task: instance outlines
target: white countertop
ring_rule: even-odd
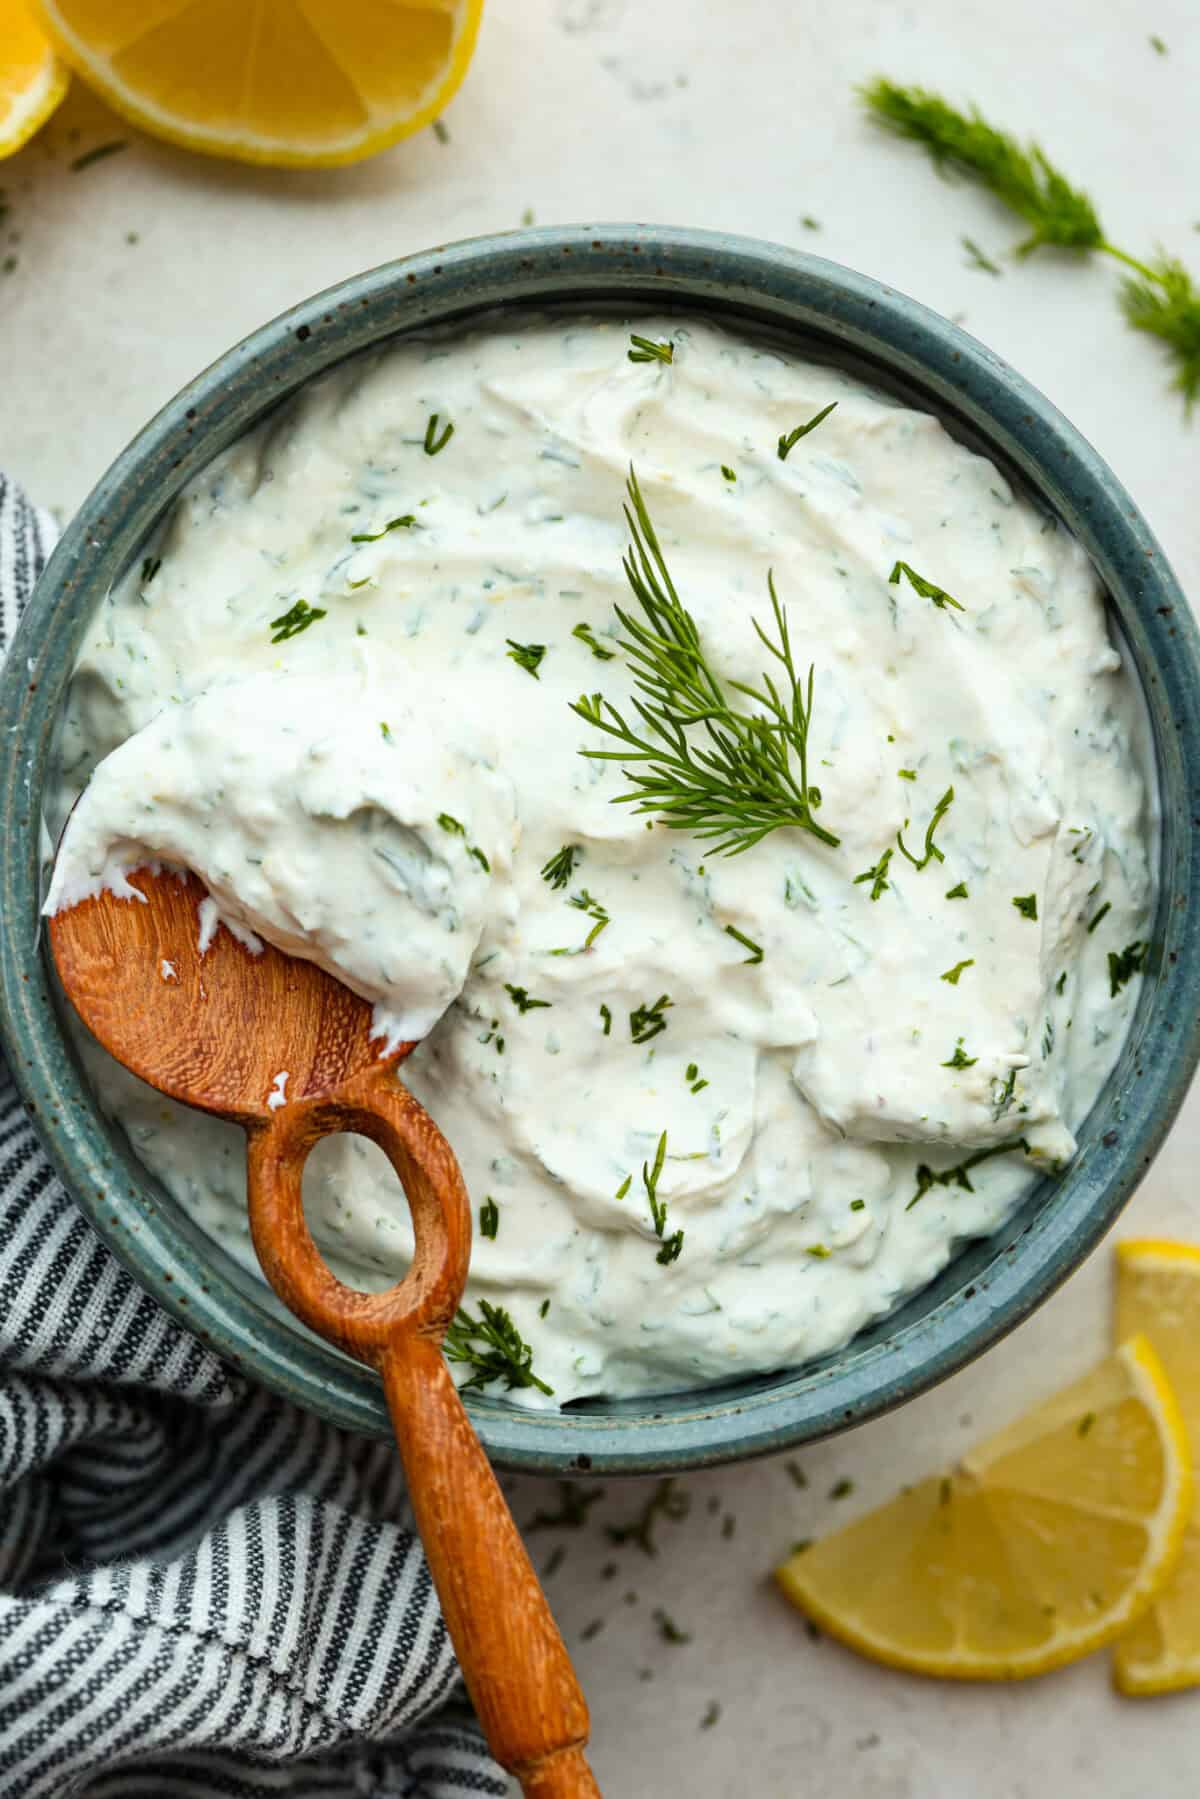
[[[1195,0],[1055,0],[804,0],[656,0],[490,0],[475,66],[447,116],[448,143],[429,133],[353,170],[288,174],[222,165],[143,142],[77,94],[46,137],[0,170],[18,267],[1,278],[0,464],[65,516],[144,420],[211,357],[294,300],[356,270],[437,241],[513,226],[532,208],[538,223],[630,218],[731,228],[814,249],[874,274],[960,320],[1052,397],[1106,456],[1146,511],[1187,589],[1200,593],[1200,536],[1195,525],[1200,419],[1188,430],[1154,347],[1122,326],[1111,268],[1042,255],[995,278],[966,265],[964,232],[995,254],[1020,234],[983,196],[939,182],[918,154],[890,144],[864,122],[851,88],[875,73],[924,82],[1043,142],[1096,201],[1114,240],[1144,254],[1160,241],[1200,273],[1200,142],[1194,130],[1200,43]],[[1102,1250],[1036,1318],[972,1369],[895,1416],[798,1456],[810,1485],[799,1491],[782,1458],[683,1480],[691,1515],[660,1526],[657,1558],[607,1544],[601,1525],[635,1513],[650,1488],[611,1482],[587,1529],[533,1538],[540,1566],[560,1542],[567,1555],[547,1583],[593,1705],[595,1768],[612,1799],[652,1799],[676,1789],[700,1799],[1044,1799],[1176,1799],[1194,1793],[1200,1695],[1134,1703],[1112,1695],[1103,1658],[1025,1687],[969,1689],[927,1684],[874,1668],[807,1632],[765,1579],[788,1544],[882,1498],[1082,1369],[1107,1343],[1111,1258]],[[1200,1094],[1195,1095],[1125,1219],[1126,1231],[1200,1237],[1200,1203],[1192,1187],[1200,1140]],[[71,156],[114,135],[134,139],[126,152],[71,174]],[[555,1500],[551,1486],[513,1482],[519,1518]],[[664,1644],[651,1614],[661,1605],[692,1638]],[[839,1505],[824,1497],[842,1475],[856,1486]],[[711,1699],[723,1707],[715,1726],[699,1728]]]

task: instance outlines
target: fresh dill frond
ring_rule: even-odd
[[[573,637],[582,642],[590,648],[594,657],[599,660],[606,661],[614,659],[614,651],[603,648],[597,640],[590,626],[585,622],[581,622],[575,625],[571,633]]]
[[[1026,920],[1037,921],[1038,916],[1036,892],[1028,895],[1013,897],[1011,903]]]
[[[632,346],[628,352],[628,361],[635,363],[647,363],[653,361],[669,364],[673,362],[673,341],[656,341],[631,333],[630,342]]]
[[[922,1163],[916,1169],[916,1190],[906,1209],[910,1211],[933,1186],[956,1186],[971,1193],[975,1191],[969,1175],[972,1170],[991,1158],[1021,1150],[1028,1154],[1028,1144],[1023,1137],[976,1151],[957,1164],[940,1171],[933,1170],[929,1165]]]
[[[894,564],[888,579],[890,585],[899,585],[902,575],[907,579],[910,585],[918,594],[931,600],[936,607],[943,610],[948,606],[960,611],[965,611],[963,605],[946,591],[918,573],[906,562],[897,560]]]
[[[428,421],[423,442],[424,452],[430,456],[434,456],[444,449],[454,434],[455,426],[448,418],[440,436],[438,432],[440,414],[433,412]]]
[[[520,1014],[524,1014],[533,1009],[550,1009],[552,1002],[547,1002],[531,997],[524,987],[514,985],[510,983],[505,983],[505,989],[510,995]]]
[[[513,660],[516,664],[535,678],[540,680],[539,667],[547,651],[547,646],[540,644],[522,644],[510,639],[505,639],[508,646],[506,653],[509,659]]]
[[[796,427],[789,433],[780,435],[777,444],[778,460],[786,461],[788,455],[798,442],[814,430],[836,409],[838,402],[834,401],[819,411],[805,423]]]
[[[729,483],[736,483],[737,479],[736,471],[730,465],[721,464],[721,473],[725,481]]]
[[[663,994],[651,1005],[640,1005],[629,1016],[631,1039],[635,1045],[649,1041],[667,1028],[667,1022],[663,1013],[674,1004],[667,994]]]
[[[977,108],[962,112],[925,88],[900,86],[879,78],[860,91],[871,116],[895,133],[924,147],[940,170],[953,170],[977,182],[1031,226],[1031,234],[1016,247],[1020,257],[1043,245],[1106,255],[1131,271],[1122,283],[1119,298],[1128,325],[1159,340],[1174,365],[1174,386],[1182,395],[1189,414],[1200,392],[1200,290],[1181,261],[1162,252],[1147,263],[1107,240],[1093,202],[1055,167],[1036,143],[1025,146],[984,120]],[[989,261],[968,238],[962,240],[978,266],[989,267]]]
[[[890,883],[887,878],[887,870],[894,850],[889,846],[882,853],[876,864],[854,878],[854,884],[871,883],[870,899],[877,902],[882,893],[889,889]]]
[[[658,1142],[653,1168],[647,1163],[643,1164],[642,1175],[656,1236],[663,1240],[655,1259],[661,1265],[669,1265],[678,1259],[684,1243],[684,1233],[680,1228],[669,1237],[664,1237],[668,1206],[667,1200],[658,1198],[658,1183],[665,1163],[667,1148],[667,1133],[664,1129]]]
[[[480,1232],[483,1237],[495,1240],[498,1234],[499,1216],[498,1204],[489,1194],[479,1209],[479,1222]]]
[[[975,965],[973,958],[960,961],[950,969],[940,975],[939,979],[949,984],[957,986],[962,973],[968,968]]]
[[[1149,951],[1149,944],[1140,940],[1132,943],[1119,953],[1109,952],[1107,959],[1110,982],[1110,997],[1116,997],[1127,983],[1136,975],[1144,972]]]
[[[612,1018],[611,1010],[608,1005],[602,1003],[598,1008],[602,1023],[603,1034],[607,1037],[611,1034]]]
[[[490,863],[484,852],[479,848],[466,841],[467,833],[462,823],[450,814],[443,812],[437,816],[437,822],[440,828],[449,834],[461,836],[468,854],[477,861],[485,873],[490,873]],[[391,735],[384,726],[386,736]]]
[[[725,934],[729,935],[752,953],[743,959],[745,964],[754,965],[762,962],[764,958],[764,953],[760,945],[732,925],[726,925]]]
[[[992,1082],[992,1104],[993,1118],[997,1121],[1008,1113],[1014,1101],[1017,1070],[1012,1066],[1003,1082],[996,1078]]]
[[[298,635],[327,614],[326,609],[312,607],[301,598],[288,611],[269,622],[269,628],[272,632],[271,643],[277,644]]]
[[[1097,928],[1107,914],[1111,909],[1111,901],[1106,901],[1097,911],[1086,927],[1087,934],[1092,934]]]
[[[1162,253],[1150,269],[1122,281],[1120,301],[1126,321],[1135,329],[1160,340],[1176,367],[1172,385],[1181,393],[1188,413],[1200,396],[1200,291],[1181,262]]]
[[[1105,235],[1093,204],[1086,194],[1072,186],[1036,143],[1024,148],[1014,137],[988,124],[976,108],[963,113],[924,87],[900,86],[879,78],[860,91],[872,116],[883,126],[925,148],[941,171],[953,170],[978,182],[1031,227],[1030,234],[1016,249],[1022,257],[1042,245],[1085,251],[1102,247]]]
[[[931,820],[926,830],[923,855],[918,859],[905,846],[901,830],[897,832],[897,843],[903,855],[919,871],[924,869],[931,859],[944,863],[944,854],[934,841],[934,835],[941,821],[955,797],[952,784],[936,803]],[[905,828],[911,822],[906,819]]]
[[[395,530],[413,528],[417,522],[414,514],[405,514],[388,521],[380,531],[373,533],[365,533],[353,534],[350,539],[351,543],[369,543],[378,541]]]
[[[756,619],[751,621],[762,645],[783,670],[784,692],[768,671],[757,688],[734,680],[724,686],[706,656],[697,628],[675,588],[634,471],[630,471],[625,515],[633,541],[622,566],[643,616],[615,608],[624,635],[618,640],[632,670],[637,691],[632,703],[645,734],[600,693],[582,695],[571,709],[586,722],[623,745],[617,750],[580,749],[585,757],[619,762],[634,787],[614,798],[641,813],[656,813],[663,824],[714,840],[717,853],[740,854],[779,827],[801,828],[832,847],[841,840],[815,820],[820,793],[808,783],[808,735],[813,706],[814,671],[810,665],[805,683],[795,668],[786,615],[770,574],[768,580],[775,630],[773,638]],[[752,701],[756,710],[744,711],[729,697],[732,692]]]
[[[565,845],[544,864],[541,870],[541,877],[557,890],[566,887],[570,882],[575,865],[582,853],[581,847],[575,845]]]
[[[667,1206],[665,1201],[659,1202],[657,1195],[657,1187],[665,1162],[667,1146],[667,1132],[663,1131],[658,1142],[653,1168],[647,1163],[643,1163],[643,1182],[646,1190],[656,1234],[662,1236],[666,1218]]]
[[[967,887],[965,882],[960,881],[956,886],[946,892],[944,897],[948,900],[965,900],[969,897]]]
[[[555,949],[550,952],[553,956],[575,955],[583,953],[591,948],[597,938],[610,922],[610,917],[605,907],[588,892],[586,888],[566,902],[573,908],[581,910],[595,921],[583,944],[577,948]]]
[[[969,1068],[976,1065],[978,1058],[966,1056],[963,1047],[964,1038],[958,1037],[952,1056],[941,1064],[942,1067],[959,1070]]]
[[[448,1361],[471,1365],[474,1371],[464,1385],[464,1390],[481,1388],[496,1380],[504,1380],[507,1390],[534,1387],[549,1396],[554,1391],[532,1371],[532,1347],[524,1341],[507,1310],[482,1298],[479,1303],[480,1318],[475,1320],[465,1308],[460,1309],[446,1332],[443,1348]]]

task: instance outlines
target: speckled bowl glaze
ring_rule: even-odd
[[[267,410],[329,364],[408,329],[519,304],[623,303],[704,313],[781,334],[800,352],[845,365],[939,416],[955,435],[994,458],[1077,535],[1097,567],[1146,690],[1163,803],[1160,894],[1152,968],[1120,1063],[1082,1131],[1078,1156],[1063,1178],[1041,1184],[1002,1232],[967,1247],[926,1290],[836,1354],[805,1368],[675,1397],[578,1404],[559,1414],[521,1412],[496,1399],[473,1401],[479,1435],[499,1464],[548,1473],[670,1471],[778,1450],[864,1421],[925,1390],[980,1354],[1039,1305],[1096,1245],[1142,1177],[1180,1106],[1200,1052],[1200,835],[1200,638],[1178,586],[1141,514],[1105,464],[1053,406],[985,347],[915,302],[856,272],[775,245],[702,232],[623,225],[519,232],[440,248],[368,272],[301,304],[225,354],[162,410],[109,470],[69,526],[38,588],[0,678],[6,750],[0,775],[0,1030],[18,1082],[64,1182],[135,1278],[225,1359],[304,1407],[360,1432],[388,1431],[377,1379],[306,1333],[166,1196],[99,1112],[62,1030],[38,934],[40,798],[61,703],[85,622],[185,482]]]

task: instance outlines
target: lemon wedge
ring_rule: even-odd
[[[246,161],[286,165],[328,165],[352,162],[373,154],[435,119],[467,73],[484,0],[36,0],[37,13],[61,56],[117,111],[147,132],[197,151]]]
[[[1072,1661],[1119,1637],[1162,1591],[1178,1559],[1192,1501],[1192,1478],[1184,1425],[1161,1365],[1146,1339],[1134,1337],[1087,1375],[969,1454],[953,1472],[929,1478],[858,1521],[793,1556],[776,1571],[786,1596],[829,1633],[873,1659],[921,1674],[973,1680],[1023,1678]]]
[[[1150,1339],[1174,1388],[1191,1444],[1200,1447],[1200,1248],[1165,1241],[1131,1241],[1118,1246],[1117,1325],[1120,1334],[1139,1329]],[[1182,1551],[1171,1582],[1114,1650],[1114,1676],[1119,1689],[1133,1695],[1162,1693],[1200,1684],[1200,1505],[1195,1504],[1184,1534]]]
[[[57,56],[25,0],[0,0],[0,156],[8,156],[23,146],[63,99],[69,83],[69,73]]]

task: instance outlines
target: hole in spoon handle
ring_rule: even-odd
[[[312,1329],[354,1357],[376,1366],[397,1332],[420,1332],[438,1342],[458,1308],[466,1278],[471,1238],[470,1210],[465,1185],[453,1151],[430,1117],[386,1065],[381,1064],[344,1083],[334,1094],[284,1103],[267,1122],[248,1126],[247,1183],[249,1218],[254,1245],[265,1274],[286,1305]],[[339,1132],[355,1132],[374,1140],[389,1158],[405,1192],[413,1221],[415,1248],[410,1270],[396,1286],[375,1295],[345,1286],[328,1268],[308,1229],[302,1202],[303,1169],[310,1151],[322,1137]]]
[[[520,1780],[527,1799],[598,1799],[599,1791],[582,1752],[589,1730],[588,1710],[566,1649],[494,1473],[475,1434],[437,1344],[403,1332],[383,1357],[381,1371],[416,1519],[447,1624],[469,1692],[495,1758]]]

